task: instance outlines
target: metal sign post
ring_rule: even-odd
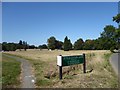
[[[59,66],[59,78],[61,81],[62,77],[62,66]]]
[[[83,66],[83,73],[86,73],[86,63],[85,54],[83,54],[84,61]]]

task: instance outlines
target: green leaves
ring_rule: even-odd
[[[117,14],[117,15],[113,17],[113,21],[117,22],[118,24],[120,21],[120,14]]]
[[[68,39],[67,35],[64,40],[64,45],[63,43],[64,47],[64,51],[68,51],[72,49],[72,44],[70,40],[71,39]]]
[[[56,40],[56,38],[52,36],[53,37],[51,37],[47,40],[48,46],[48,48],[53,50],[56,49],[62,49],[63,42]]]
[[[53,37],[51,37],[47,40],[48,44],[48,48],[54,50],[55,48],[55,46],[56,38],[52,36]]]
[[[115,27],[111,25],[106,25],[108,26],[105,26],[104,30],[101,34],[101,37],[106,38],[114,38],[112,37],[116,34],[115,33],[116,28]]]
[[[78,39],[74,44],[74,49],[77,50],[82,50],[83,48],[83,44],[84,42],[82,38]]]

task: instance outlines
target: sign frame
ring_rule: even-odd
[[[83,73],[86,73],[86,63],[85,54],[84,53],[79,55],[63,56],[61,55],[57,56],[57,66],[59,66],[59,78],[61,81],[62,77],[62,67],[67,66],[69,66],[79,64],[83,64]],[[72,57],[79,57],[80,58],[81,55],[83,60],[82,62],[78,61],[80,62],[74,62],[73,60],[74,58]],[[69,57],[69,58],[68,60],[67,58],[68,62],[66,60],[67,63],[66,65],[62,65],[65,60],[63,62],[64,57]],[[76,64],[68,63],[70,60],[71,60],[70,57],[73,58],[72,61],[74,63]],[[76,59],[77,61],[78,59],[78,58]]]

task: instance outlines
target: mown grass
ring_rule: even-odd
[[[20,78],[19,78],[21,71],[21,63],[13,59],[9,58],[4,55],[2,55],[2,87],[5,88],[14,88],[19,87],[20,83]]]
[[[62,51],[47,51],[31,50],[29,52],[29,50],[25,52],[24,51],[14,52],[7,52],[10,54],[19,56],[24,58],[29,59],[32,64],[34,69],[34,73],[36,78],[36,87],[40,88],[45,87],[64,88],[62,87],[69,88],[106,88],[117,88],[118,86],[118,82],[117,77],[111,66],[109,62],[110,52],[108,51],[87,51],[70,51],[66,52]],[[76,55],[84,53],[86,54],[86,58],[87,72],[85,75],[83,72],[83,64],[70,66],[66,67],[63,67],[63,79],[61,80],[59,80],[59,73],[58,68],[56,64],[56,56],[61,54],[62,55]]]

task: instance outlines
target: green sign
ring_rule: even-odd
[[[57,64],[59,67],[59,75],[60,81],[62,78],[62,67],[64,66],[68,66],[72,65],[79,64],[83,63],[83,73],[86,73],[86,65],[85,54],[82,54],[82,55],[68,56],[63,56],[61,55],[57,56]]]
[[[83,55],[80,55],[76,56],[62,56],[62,66],[68,66],[78,64],[84,63],[84,56]]]

